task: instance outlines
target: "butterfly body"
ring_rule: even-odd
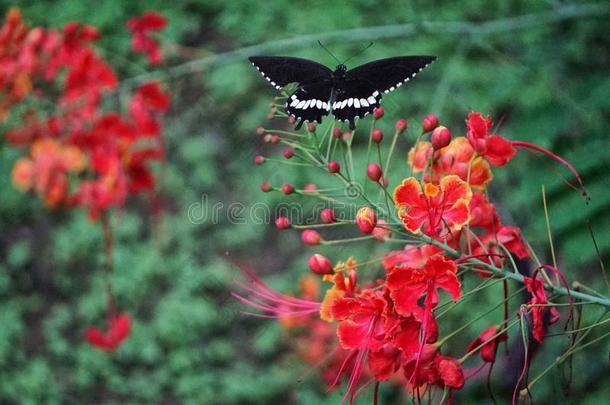
[[[356,119],[361,118],[370,113],[379,106],[383,95],[396,89],[409,80],[425,67],[437,58],[433,56],[408,56],[383,59],[365,64],[350,70],[343,64],[339,64],[334,71],[319,63],[305,59],[291,57],[255,56],[248,59],[257,68],[270,84],[279,90],[290,83],[298,83],[298,87],[288,98],[285,105],[286,112],[298,120],[297,129],[305,122],[321,123],[323,117],[330,114],[340,121],[349,122],[350,129],[354,129]]]

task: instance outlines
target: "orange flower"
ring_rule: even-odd
[[[429,182],[438,183],[443,176],[454,174],[458,176],[465,181],[469,181],[469,186],[480,189],[484,189],[488,182],[492,180],[493,176],[489,162],[481,156],[474,156],[475,152],[472,146],[465,137],[456,137],[451,141],[449,145],[435,153],[430,142],[420,142],[409,151],[408,157],[408,161],[415,173],[423,172],[431,161],[432,156],[434,156],[432,163],[432,171],[425,173],[424,179]]]
[[[449,231],[458,231],[469,221],[470,217],[468,205],[472,197],[472,191],[465,181],[461,180],[457,175],[451,175],[443,178],[438,186],[431,183],[425,183],[423,190],[420,183],[413,177],[405,179],[394,191],[393,198],[399,215],[407,230],[417,234],[421,229],[428,236],[441,236],[444,228]]]
[[[339,261],[334,268],[335,275],[325,275],[323,280],[332,282],[333,286],[326,291],[325,295],[320,308],[320,318],[325,321],[330,322],[334,320],[331,310],[334,301],[345,296],[351,296],[355,290],[357,281],[356,270],[357,262],[351,257],[344,262]],[[347,276],[343,275],[345,271],[349,274]]]
[[[23,192],[28,191],[33,187],[34,175],[34,169],[33,164],[31,160],[27,158],[21,158],[16,161],[12,171],[12,181],[15,187]]]

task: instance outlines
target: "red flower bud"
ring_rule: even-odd
[[[301,237],[302,241],[307,245],[311,245],[311,246],[320,244],[321,238],[320,234],[316,231],[315,230],[307,229],[302,232]]]
[[[269,192],[270,191],[270,187],[268,183],[266,182],[264,182],[260,184],[260,187],[261,191],[265,192]]]
[[[260,165],[264,163],[265,159],[263,156],[259,155],[258,154],[255,158],[255,163],[256,165]]]
[[[379,165],[375,163],[370,163],[367,167],[367,172],[366,170],[367,175],[372,181],[377,182],[382,176],[382,171]]]
[[[402,118],[400,118],[396,123],[396,128],[398,132],[399,133],[403,133],[407,128],[408,124],[406,120]]]
[[[342,135],[342,132],[340,128],[334,128],[332,133],[333,137],[338,138]]]
[[[422,133],[426,133],[431,131],[435,129],[438,125],[438,118],[433,114],[428,114],[423,118],[422,123]]]
[[[290,228],[291,224],[289,219],[286,217],[283,216],[281,217],[276,218],[275,223],[276,227],[281,230]]]
[[[334,223],[336,220],[335,214],[332,208],[326,208],[321,211],[320,216],[322,222],[327,223]]]
[[[316,185],[312,183],[309,183],[304,186],[304,190],[309,191],[313,191],[317,189]]]
[[[292,158],[294,153],[292,148],[288,148],[283,151],[283,156],[287,159],[288,159]]]
[[[375,212],[369,207],[363,207],[358,210],[356,217],[356,223],[362,233],[367,234],[371,234],[377,224],[377,218]]]
[[[280,136],[276,135],[272,135],[271,139],[271,143],[275,144],[279,143],[281,139]]]
[[[272,141],[273,136],[270,134],[265,134],[263,138],[263,141],[267,143],[271,143]]]
[[[281,188],[283,193],[287,195],[292,194],[294,191],[294,186],[289,183],[284,183]]]
[[[451,135],[450,130],[443,126],[437,126],[432,133],[431,138],[432,147],[436,150],[440,149],[448,145],[451,141]]]
[[[316,131],[316,124],[314,123],[309,123],[308,122],[307,127],[308,132],[312,133]]]
[[[256,131],[257,134],[263,136],[265,132],[263,127],[258,127]]]
[[[349,142],[351,140],[352,136],[352,132],[348,131],[347,131],[343,133],[343,139],[345,142]]]
[[[378,107],[374,109],[373,114],[375,119],[379,119],[383,117],[384,115],[384,111],[383,107]]]
[[[390,230],[388,225],[387,224],[384,220],[378,220],[377,225],[373,230],[373,234],[377,240],[381,241],[385,240],[391,236],[391,230]]]
[[[328,164],[328,171],[331,173],[338,173],[340,170],[340,164],[336,161],[330,161]]]
[[[380,129],[376,128],[375,128],[372,133],[371,137],[374,142],[376,143],[380,143],[383,139],[383,133]]]
[[[314,254],[309,258],[308,262],[308,266],[311,271],[317,274],[323,275],[328,274],[333,274],[333,268],[332,264],[329,259],[325,256],[318,254]]]

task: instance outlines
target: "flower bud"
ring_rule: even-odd
[[[343,139],[345,142],[349,142],[351,140],[352,136],[352,132],[351,131],[347,131],[343,133]]]
[[[438,125],[438,118],[433,114],[428,114],[423,118],[422,123],[422,133],[426,133],[431,131],[435,129]]]
[[[287,195],[292,194],[294,191],[294,186],[289,183],[284,183],[281,188],[283,193]]]
[[[336,161],[330,161],[328,164],[328,171],[331,173],[338,173],[340,170],[340,164]]]
[[[333,268],[332,264],[329,259],[325,256],[318,254],[314,254],[309,258],[308,262],[308,266],[311,271],[317,274],[323,275],[328,274],[333,274]]]
[[[275,144],[279,143],[281,139],[279,135],[272,135],[271,139],[271,143]]]
[[[380,129],[376,128],[375,128],[372,133],[371,137],[373,141],[374,142],[379,144],[383,139],[383,133]]]
[[[450,130],[443,126],[438,126],[433,130],[431,137],[431,141],[432,147],[436,150],[440,149],[448,145],[451,141],[451,135]]]
[[[258,154],[255,158],[255,164],[258,165],[262,165],[264,163],[265,159],[263,156],[259,155]]]
[[[379,119],[383,117],[384,115],[384,111],[383,107],[378,107],[374,109],[373,114],[375,119]]]
[[[403,133],[407,128],[408,124],[406,120],[402,118],[400,118],[396,123],[396,128],[398,132],[399,133]]]
[[[264,135],[265,132],[263,127],[258,127],[256,131],[257,135],[262,135],[260,136]]]
[[[379,165],[375,163],[371,163],[367,166],[367,170],[366,172],[369,179],[377,183],[382,176],[382,171]]]
[[[333,137],[337,138],[341,137],[342,133],[341,129],[339,128],[334,128],[332,133]]]
[[[276,227],[281,230],[290,228],[291,224],[289,219],[287,217],[283,216],[276,218],[275,223]]]
[[[316,124],[314,123],[309,123],[308,122],[307,127],[308,132],[312,133],[316,131]]]
[[[270,187],[268,183],[266,182],[264,182],[260,184],[260,187],[261,191],[265,192],[269,192],[270,191]]]
[[[358,210],[356,217],[356,223],[362,233],[367,234],[371,234],[377,224],[377,218],[375,212],[369,207],[363,207]]]
[[[273,136],[270,134],[265,134],[263,138],[263,141],[267,143],[271,143],[272,141]]]
[[[313,191],[317,189],[316,185],[312,183],[309,183],[304,186],[304,190],[309,191]]]
[[[320,213],[320,217],[323,223],[334,223],[336,220],[335,214],[333,209],[329,208],[324,208]]]
[[[389,227],[385,221],[380,219],[374,229],[373,232],[374,237],[379,241],[383,241],[382,242],[391,236],[391,231]]]
[[[316,231],[311,229],[307,229],[302,232],[301,237],[302,241],[307,245],[313,246],[314,245],[319,245],[321,240],[321,238],[320,234]]]
[[[294,153],[292,148],[288,148],[283,151],[283,156],[287,159],[289,159],[293,157]]]
[[[290,115],[292,116],[289,116],[287,120],[290,125],[294,125],[296,121],[296,117],[294,115]]]

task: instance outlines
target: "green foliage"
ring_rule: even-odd
[[[327,397],[315,372],[298,384],[305,371],[290,353],[282,328],[272,322],[244,317],[228,293],[238,273],[227,257],[247,262],[283,291],[291,291],[304,270],[307,256],[295,233],[278,235],[276,229],[245,219],[245,224],[231,224],[226,215],[230,203],[242,203],[246,212],[258,201],[273,205],[282,200],[277,194],[261,194],[257,184],[268,180],[275,186],[298,177],[298,185],[325,182],[299,169],[280,170],[269,164],[253,170],[252,161],[262,143],[253,132],[257,126],[266,125],[265,116],[273,93],[242,58],[181,76],[161,69],[160,76],[174,93],[172,113],[165,124],[169,163],[158,171],[164,211],[160,225],[150,218],[150,204],[145,197],[130,202],[126,210],[114,213],[116,272],[112,276],[119,307],[135,318],[131,337],[112,355],[89,347],[81,336],[86,324],[102,326],[105,307],[101,226],[87,220],[84,212],[50,212],[33,197],[16,191],[10,183],[10,169],[19,153],[0,143],[0,403],[158,403],[163,402],[233,404],[244,403],[338,403],[339,393]],[[539,187],[546,186],[550,217],[560,264],[569,279],[590,284],[601,278],[586,222],[590,220],[605,260],[610,256],[610,207],[607,122],[610,110],[607,11],[580,18],[522,27],[507,21],[507,30],[485,35],[451,31],[448,27],[421,28],[394,39],[367,38],[354,42],[332,38],[324,43],[343,60],[374,39],[377,45],[350,62],[351,66],[388,55],[426,53],[439,55],[439,60],[407,87],[385,98],[387,131],[398,116],[406,116],[417,134],[419,120],[425,113],[436,112],[456,135],[464,131],[463,117],[472,109],[491,113],[499,124],[498,132],[509,138],[530,141],[551,149],[571,161],[582,172],[592,200],[588,204],[562,182],[556,171],[572,180],[564,169],[546,158],[536,159],[523,152],[504,169],[498,170],[491,191],[508,223],[520,225],[535,248],[550,258]],[[169,56],[168,66],[180,62],[176,45],[195,49],[197,57],[276,40],[354,28],[429,21],[478,22],[533,13],[552,13],[555,6],[545,2],[472,1],[468,2],[403,2],[362,0],[342,3],[278,1],[111,1],[95,3],[61,0],[19,2],[26,20],[51,27],[75,20],[99,26],[103,38],[98,46],[125,79],[145,72],[145,57],[131,53],[125,20],[147,9],[157,9],[170,18],[170,27],[160,36]],[[572,396],[588,404],[608,397],[608,384],[593,384],[607,374],[594,352],[575,356]],[[335,62],[310,40],[296,43],[282,53],[310,57],[330,65]],[[556,380],[550,379],[533,396],[565,402]],[[480,323],[450,346],[457,353],[487,325]],[[465,403],[488,398],[486,392],[473,387],[457,395]],[[481,308],[496,302],[499,287],[472,299]],[[218,222],[195,210],[222,202]],[[499,374],[494,381],[494,392],[504,401],[512,388],[504,386]],[[540,358],[540,369],[550,362],[565,342],[556,340],[551,354]],[[471,315],[457,309],[449,326],[455,329]],[[409,137],[398,144],[401,161],[414,139]],[[407,170],[395,161],[392,187]],[[357,141],[356,159],[364,160],[364,142]],[[397,391],[383,388],[382,397],[397,400]],[[517,351],[518,334],[508,344]],[[10,2],[2,0],[0,9],[6,9]]]

